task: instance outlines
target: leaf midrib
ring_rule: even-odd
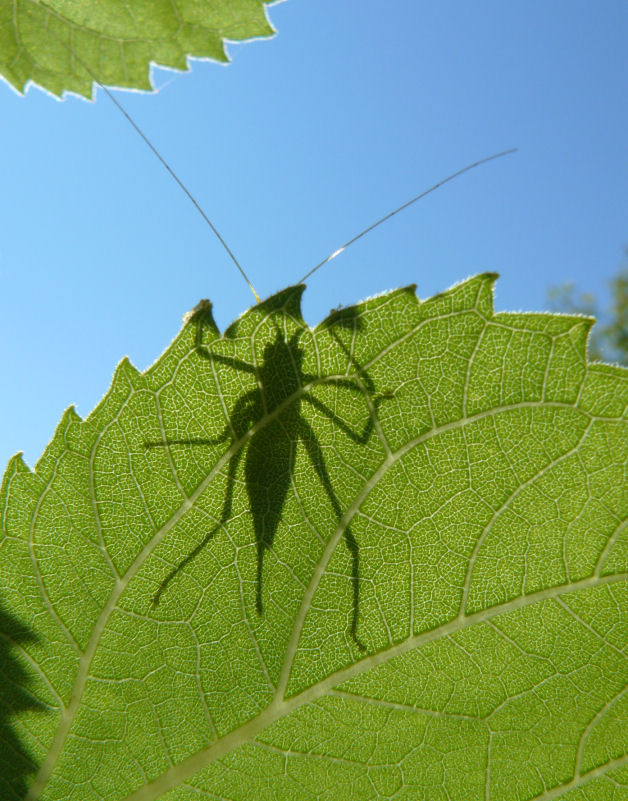
[[[79,661],[79,667],[73,687],[70,701],[62,715],[57,732],[24,801],[36,801],[50,776],[61,753],[78,709],[88,677],[89,668],[110,615],[128,584],[157,546],[172,528],[194,504],[215,476],[236,452],[245,445],[254,434],[282,413],[283,409],[320,383],[325,383],[323,378],[302,387],[270,413],[265,415],[241,438],[231,445],[195,490],[143,548],[124,575],[117,580],[110,596],[95,624],[88,645]],[[425,432],[410,440],[384,460],[344,515],[322,556],[308,589],[322,576],[324,569],[323,561],[329,559],[350,518],[349,510],[355,512],[368,494],[390,467],[413,448],[447,431],[454,430],[481,419],[524,408],[565,408],[574,410],[593,421],[598,418],[568,403],[539,401],[532,401],[494,408],[449,422]],[[302,603],[293,627],[277,690],[286,686],[289,676],[289,669],[296,653],[298,638],[307,610]],[[244,725],[260,720],[266,721],[263,715]],[[266,710],[274,710],[276,699]],[[238,732],[249,731],[243,727]],[[274,699],[280,698],[277,691]],[[269,723],[263,722],[262,729]],[[252,735],[244,734],[245,739]]]
[[[145,545],[123,576],[116,579],[114,587],[95,624],[86,648],[79,659],[79,666],[72,690],[69,704],[63,709],[57,732],[28,792],[25,801],[36,801],[53,771],[57,760],[61,753],[78,709],[88,677],[89,668],[108,620],[120,597],[132,579],[150,555],[176,523],[193,507],[195,502],[223,467],[249,440],[252,436],[282,413],[285,408],[321,381],[315,381],[306,385],[264,416],[238,440],[234,442],[219,459],[193,493],[185,499],[179,508]],[[90,483],[93,461],[90,457]],[[70,642],[74,642],[73,638],[69,637]],[[100,435],[96,444],[101,440]]]
[[[273,702],[259,715],[226,735],[219,741],[200,751],[163,773],[156,779],[127,796],[123,801],[156,801],[160,796],[231,751],[251,740],[268,726],[305,705],[314,702],[339,685],[394,658],[446,636],[450,636],[472,626],[543,601],[551,600],[575,592],[627,580],[628,572],[604,577],[591,577],[570,584],[546,589],[467,616],[462,615],[430,631],[411,636],[402,642],[378,652],[334,673],[295,696]],[[628,762],[628,756],[608,763],[610,770]],[[559,787],[539,797],[545,799],[555,798]],[[596,773],[604,772],[604,765],[587,774],[587,781]],[[566,787],[574,786],[583,779],[578,775]]]
[[[286,654],[277,689],[277,695],[282,694],[287,687],[294,658],[307,612],[329,561],[337,545],[354,516],[368,495],[390,468],[414,448],[435,436],[457,428],[462,424],[489,416],[492,409],[472,417],[448,423],[424,433],[410,440],[395,452],[388,451],[387,457],[364,485],[339,522],[322,555],[313,573],[311,581],[306,590],[289,639]],[[554,459],[550,460],[544,467],[510,493],[507,500],[497,509],[483,530],[469,559],[458,618],[464,614],[471,582],[476,555],[488,532],[507,506],[526,488],[559,462],[573,454],[577,450],[593,423],[593,416],[582,413],[590,418],[589,423],[582,433],[577,444]],[[556,405],[539,402],[544,408]],[[536,404],[517,404],[517,408]],[[503,406],[500,410],[504,412],[510,410]]]

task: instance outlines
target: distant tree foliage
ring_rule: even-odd
[[[624,260],[615,276],[609,281],[610,295],[610,304],[606,308],[601,305],[594,293],[586,292],[580,293],[574,282],[566,282],[560,285],[550,287],[547,294],[548,303],[552,311],[571,313],[575,312],[595,317],[598,321],[593,330],[589,342],[589,358],[594,360],[628,365],[628,246],[624,253]]]

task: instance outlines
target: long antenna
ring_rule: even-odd
[[[96,76],[83,60],[73,53],[73,57],[78,61],[98,86],[102,89],[139,135],[193,204],[206,223],[210,228],[221,244],[239,271],[254,295],[256,302],[260,303],[260,298],[247,275],[228,245],[196,199],[180,179],[149,139],[143,132],[123,106],[112,93]]]
[[[384,216],[363,230],[316,265],[300,279],[299,283],[303,283],[315,272],[327,263],[339,255],[348,247],[378,226],[435,190],[464,173],[480,165],[493,160],[516,152],[518,148],[513,148],[492,155],[470,164],[452,174]]]

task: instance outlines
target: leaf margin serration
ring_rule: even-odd
[[[90,438],[94,436],[94,428],[115,416],[115,409],[118,403],[123,403],[126,391],[131,387],[136,389],[151,377],[156,375],[160,366],[166,363],[167,356],[175,352],[178,347],[182,350],[191,348],[194,344],[194,335],[192,327],[187,325],[180,333],[153,366],[141,374],[133,367],[128,359],[124,359],[117,367],[110,389],[95,409],[85,420],[81,420],[72,407],[65,412],[50,444],[38,462],[34,471],[30,471],[19,455],[13,458],[9,464],[10,470],[24,478],[28,476],[42,480],[50,476],[58,451],[53,445],[66,447],[68,442],[82,441],[84,437]],[[626,397],[628,401],[628,374],[620,368],[594,365],[590,366],[593,376],[600,376],[611,382],[620,377],[626,382]],[[571,317],[581,331],[587,332],[591,325],[591,321],[578,317]],[[426,304],[449,303],[451,296],[449,291],[441,296],[425,301]],[[223,336],[230,337],[235,335],[242,318],[228,328]],[[584,351],[586,344],[586,336],[578,335],[577,346]],[[2,501],[5,489],[5,480],[3,479],[0,501]],[[313,330],[325,328],[328,318]],[[263,305],[250,311],[263,311]],[[567,323],[565,316],[560,315],[562,322]],[[488,297],[492,300],[492,288],[488,293]],[[395,291],[399,293],[408,292],[407,289]],[[617,395],[611,400],[617,405]],[[30,484],[32,489],[34,483],[31,479]],[[8,467],[5,479],[10,471]]]

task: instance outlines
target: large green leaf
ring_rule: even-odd
[[[3,696],[12,717],[3,724],[2,798],[40,798],[49,801],[186,801],[190,799],[359,801],[372,800],[628,799],[628,609],[627,370],[585,363],[589,319],[541,314],[493,314],[492,275],[481,275],[423,303],[407,288],[334,313],[311,331],[298,311],[302,287],[293,287],[253,308],[220,337],[203,303],[164,355],[143,375],[123,360],[107,395],[85,422],[70,408],[34,472],[15,456],[2,484],[1,599],[13,616],[5,619]]]
[[[187,69],[186,56],[227,61],[222,41],[247,39],[273,34],[273,29],[266,17],[264,7],[270,0],[79,0],[0,0],[0,74],[20,92],[30,81],[57,95],[70,91],[86,96],[91,96],[94,77],[105,85],[150,90],[149,68],[150,62],[178,69]]]

